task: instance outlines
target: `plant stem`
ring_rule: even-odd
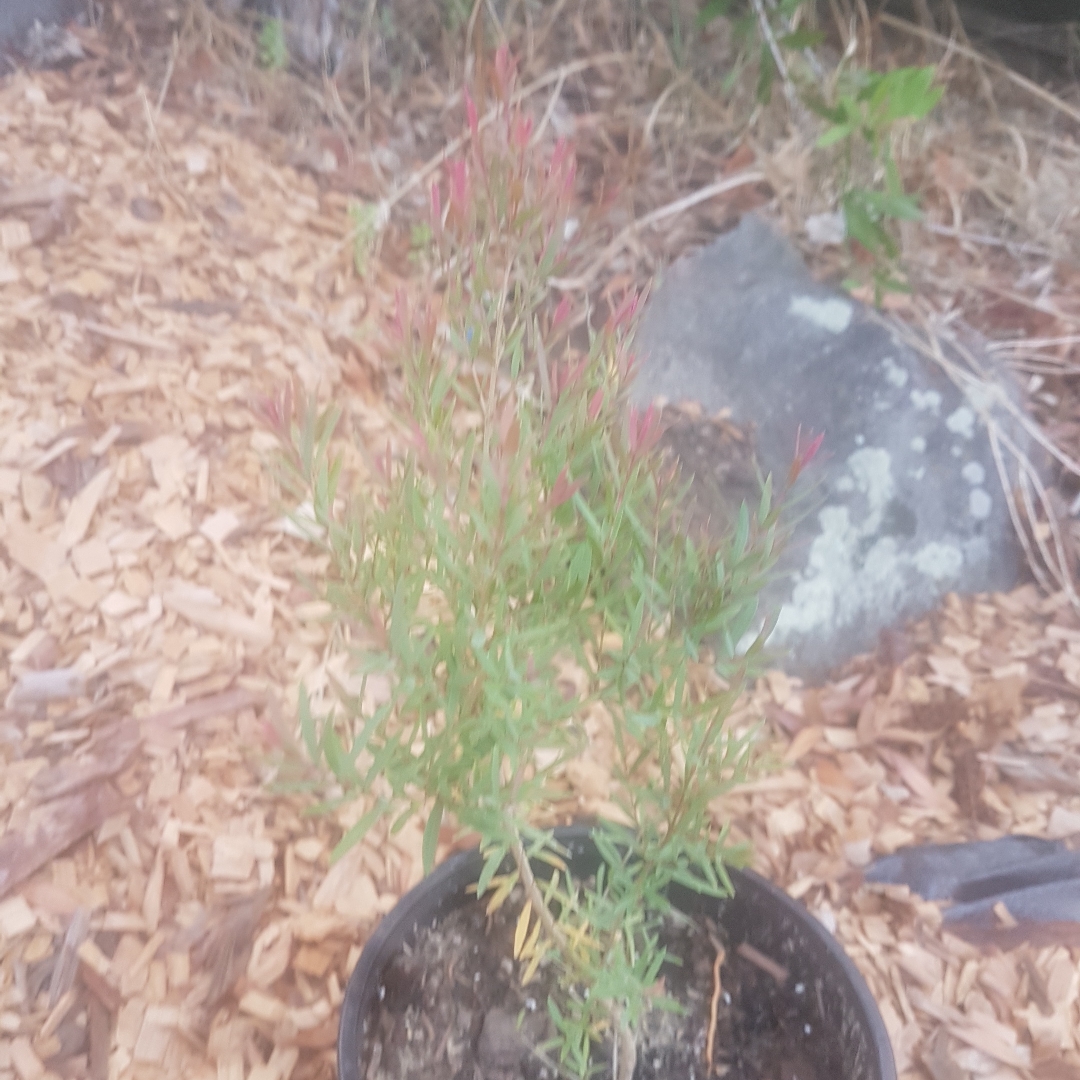
[[[565,934],[550,911],[534,875],[519,832],[512,824],[508,823],[513,837],[510,848],[527,899],[540,921],[544,931],[559,950],[564,960],[569,962],[570,952]],[[632,1080],[637,1058],[636,1040],[632,1031],[622,1019],[619,1009],[613,1005],[609,1014],[612,1027],[612,1070],[613,1080]]]
[[[512,834],[511,853],[519,873],[519,878],[526,894],[526,898],[542,924],[544,931],[565,957],[568,943],[565,934],[557,924],[545,900],[534,875],[519,832],[515,827],[511,825]]]
[[[764,8],[762,0],[751,0],[755,12],[761,33],[769,49],[781,80],[792,114],[793,119],[801,118],[803,110],[789,73],[785,59],[774,34],[768,15]]]
[[[612,1010],[612,1021],[615,1028],[613,1040],[613,1070],[614,1080],[631,1080],[636,1066],[637,1054],[636,1040],[628,1025],[623,1022],[618,1010]]]

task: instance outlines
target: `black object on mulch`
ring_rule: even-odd
[[[949,902],[943,921],[945,928],[970,941],[1010,948],[1022,943],[1080,945],[1080,851],[1071,850],[1065,843],[1028,836],[1008,836],[992,841],[906,847],[872,862],[863,875],[872,884],[904,884],[925,899]]]

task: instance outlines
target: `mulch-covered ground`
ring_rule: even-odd
[[[250,404],[291,378],[345,403],[356,437],[381,449],[396,430],[382,329],[404,261],[388,257],[361,279],[353,269],[344,194],[304,157],[293,169],[194,108],[164,108],[136,79],[96,72],[95,94],[70,74],[14,75],[0,86],[0,691],[0,1078],[172,1076],[275,1080],[330,1075],[342,987],[372,926],[420,876],[420,825],[369,838],[331,868],[328,853],[361,807],[309,818],[304,798],[272,787],[274,762],[291,755],[297,687],[302,679],[318,701],[343,661],[322,607],[296,582],[323,569],[314,553],[283,524],[265,465],[271,445]],[[835,931],[871,984],[892,1035],[901,1074],[947,1080],[969,1077],[1080,1078],[1080,949],[1056,945],[976,948],[940,931],[940,911],[899,889],[862,886],[858,870],[873,856],[913,842],[987,838],[1009,833],[1080,838],[1080,619],[1064,592],[1048,595],[1029,585],[1010,595],[948,601],[932,620],[894,633],[823,688],[807,689],[777,671],[759,684],[740,717],[763,719],[782,766],[726,799],[715,813],[755,846],[755,866],[800,898]],[[993,245],[968,219],[1002,196],[1009,164],[988,144],[965,160],[932,158],[953,231],[912,245],[958,306],[991,329],[1006,310],[1034,313],[1018,330],[1051,342],[1013,350],[1041,366],[1044,419],[1062,439],[1076,429],[1069,381],[1079,310],[1065,218],[1006,223],[1000,244],[1036,244],[1036,254]],[[730,219],[750,192],[783,219],[809,209],[797,153],[754,147],[717,112],[713,157],[687,162],[673,139],[662,176],[685,185],[759,167],[773,183],[709,201],[651,248],[639,207],[604,197],[603,157],[588,151],[632,112],[622,97],[605,127],[598,82],[574,121],[585,146],[585,196],[605,208],[617,274],[636,281],[644,265]],[[1046,151],[1023,165],[1034,184],[1052,185],[1053,169],[1075,167],[1077,127],[1010,133],[1006,108],[1004,145],[1041,139]],[[566,780],[582,814],[607,800],[602,747]],[[679,123],[681,86],[643,112],[662,147],[668,107]],[[422,149],[397,140],[398,167],[420,165]],[[456,123],[444,97],[419,106]]]

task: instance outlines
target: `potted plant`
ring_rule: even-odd
[[[836,1065],[847,1076],[892,1078],[887,1040],[864,984],[823,929],[761,879],[736,874],[709,805],[748,774],[753,739],[726,722],[765,634],[740,653],[739,646],[757,619],[757,596],[773,561],[779,520],[769,480],[753,513],[745,507],[726,542],[714,544],[685,526],[680,482],[660,452],[658,415],[628,406],[635,298],[625,300],[578,351],[568,345],[571,304],[549,305],[549,284],[564,250],[575,162],[561,142],[542,164],[529,120],[513,103],[514,64],[503,48],[493,67],[498,109],[482,123],[469,96],[467,151],[431,189],[432,295],[420,304],[399,296],[397,330],[411,443],[370,463],[365,483],[346,482],[333,435],[340,413],[285,399],[270,410],[296,496],[307,500],[333,567],[325,592],[351,644],[356,679],[332,714],[315,718],[302,695],[301,726],[309,751],[329,768],[342,796],[366,800],[366,809],[338,847],[340,853],[375,824],[426,814],[422,855],[430,872],[444,830],[477,837],[478,850],[451,859],[402,901],[367,945],[345,996],[339,1052],[342,1080],[379,1076],[393,1047],[373,1051],[380,1007],[415,1006],[415,988],[441,982],[454,1010],[463,995],[455,959],[425,975],[420,934],[466,904],[506,950],[493,966],[506,976],[479,1008],[468,1005],[461,1035],[427,1024],[430,1053],[455,1075],[476,1051],[484,1074],[515,1068],[521,1054],[544,1074],[583,1077],[602,1067],[616,1080],[633,1077],[646,1030],[672,1001],[663,990],[704,956],[707,1009],[693,1058],[719,1071],[730,991],[722,989],[740,945],[774,984],[784,970],[788,997],[805,994],[822,1025],[835,1025]],[[583,830],[558,830],[574,811],[566,777],[588,753],[600,758],[611,783],[601,818]],[[788,488],[817,447],[797,451]],[[418,1076],[436,1066],[412,1058],[398,1069]]]

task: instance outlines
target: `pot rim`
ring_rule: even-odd
[[[464,888],[478,879],[483,863],[478,847],[453,854],[399,899],[394,908],[382,919],[363,947],[360,957],[348,981],[340,1014],[337,1047],[338,1080],[362,1080],[359,1066],[363,1022],[375,996],[387,949],[396,949],[417,931],[421,923],[433,923],[451,912],[467,899]],[[833,975],[842,979],[848,986],[876,1068],[871,1071],[872,1080],[898,1080],[891,1042],[876,1002],[859,970],[832,933],[802,905],[773,883],[753,871],[727,867],[736,894],[741,886],[758,890],[801,927],[813,943],[816,962],[834,965]],[[592,839],[593,826],[577,824],[554,829],[557,840],[581,856],[594,851]]]

